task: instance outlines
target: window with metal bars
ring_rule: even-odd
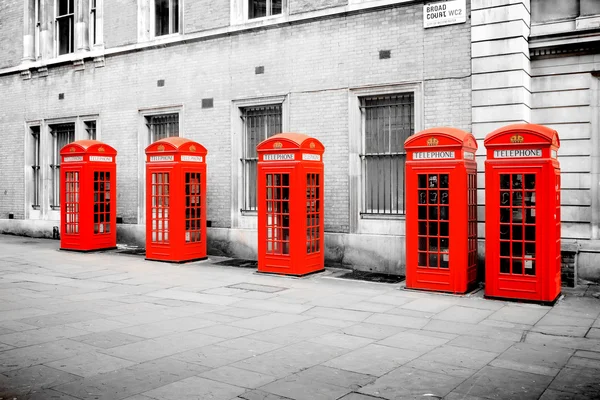
[[[52,188],[51,193],[50,204],[53,209],[60,208],[60,150],[66,145],[74,141],[75,139],[75,123],[62,123],[64,124],[50,125],[50,132],[52,136],[53,145],[52,146],[53,152],[50,166],[51,172],[51,184]]]
[[[404,141],[414,133],[414,93],[404,93],[400,94],[364,97],[360,99],[361,103],[363,146],[361,157],[362,177],[362,190],[361,215],[403,215],[405,211],[405,181],[404,183],[406,153],[404,147]]]
[[[56,33],[58,52],[59,55],[73,53],[74,49],[74,0],[57,0],[56,15]]]
[[[33,126],[29,128],[33,138],[32,149],[32,159],[33,179],[32,208],[36,210],[40,208],[40,126]]]
[[[87,132],[88,139],[92,140],[96,140],[96,121],[92,120],[93,121],[85,121],[84,123],[86,134]]]
[[[155,36],[159,36],[177,33],[179,30],[179,7],[178,0],[154,0],[154,12],[155,32]]]
[[[283,0],[248,0],[248,18],[251,19],[281,14],[283,6]]]
[[[179,113],[174,113],[172,114],[166,114],[150,116],[146,116],[146,124],[149,130],[150,138],[150,143],[169,137],[179,136]]]
[[[242,117],[244,125],[242,164],[243,188],[243,204],[242,211],[257,211],[257,169],[258,157],[256,148],[259,143],[275,134],[280,133],[282,129],[282,104],[248,107],[242,109]]]

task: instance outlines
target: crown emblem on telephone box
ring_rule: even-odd
[[[439,140],[434,137],[432,137],[427,140],[427,145],[430,146],[437,146],[439,144]]]

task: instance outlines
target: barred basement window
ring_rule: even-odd
[[[63,123],[65,124],[50,125],[50,132],[52,136],[52,158],[50,166],[51,170],[51,187],[52,185],[50,203],[51,208],[56,209],[60,208],[60,150],[66,145],[74,141],[75,139],[75,123]]]
[[[281,14],[282,12],[283,0],[248,0],[248,18],[251,19]]]
[[[32,166],[33,172],[33,183],[32,204],[32,208],[36,210],[40,209],[40,126],[33,126],[29,129],[33,138],[32,149],[32,158],[33,162]]]
[[[179,113],[174,113],[172,114],[166,114],[150,116],[146,117],[147,122],[146,124],[149,130],[150,138],[150,143],[169,137],[179,136]]]
[[[258,156],[256,150],[256,146],[264,140],[282,131],[282,104],[275,104],[273,105],[247,107],[242,110],[242,118],[244,125],[242,164],[243,188],[242,186],[244,200],[243,204],[242,211],[257,211],[257,168]]]
[[[56,33],[58,52],[59,55],[73,53],[74,49],[74,0],[57,0],[56,19]]]
[[[87,132],[88,139],[92,140],[96,140],[96,121],[92,120],[93,121],[85,121],[84,123],[86,134]]]
[[[363,152],[360,156],[362,169],[362,189],[361,214],[382,215],[401,215],[405,213],[405,181],[404,183],[406,153],[404,147],[404,140],[414,133],[414,93],[405,93],[396,95],[374,96],[361,98],[361,105],[363,140]]]
[[[179,9],[178,0],[155,0],[154,3],[155,36],[159,36],[177,33],[179,30]]]

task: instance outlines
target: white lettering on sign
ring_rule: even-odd
[[[113,158],[109,156],[91,156],[89,157],[90,161],[103,162],[112,162],[113,160]]]
[[[316,161],[320,161],[321,159],[320,155],[316,154],[307,154],[303,153],[302,156],[302,160]]]
[[[63,157],[63,162],[76,162],[83,161],[83,156],[67,156]]]
[[[181,157],[181,161],[196,162],[203,162],[203,157],[201,156],[183,155]]]
[[[556,150],[552,150],[552,158],[555,158],[556,160],[557,156],[557,152]]]
[[[166,155],[162,156],[150,156],[150,161],[153,162],[163,162],[174,161],[174,156],[172,155]]]
[[[452,1],[439,2],[427,4],[423,6],[423,20],[424,28],[429,28],[462,23],[466,23],[466,5],[465,0],[450,0]]]
[[[533,158],[542,157],[542,149],[517,149],[513,150],[494,150],[494,158]]]
[[[475,160],[475,154],[471,152],[464,152],[464,158],[467,160]]]
[[[413,160],[422,159],[451,159],[455,158],[455,152],[453,151],[432,151],[430,152],[414,152],[413,155]]]
[[[288,161],[295,160],[295,155],[292,153],[286,153],[282,154],[265,154],[263,157],[263,161]]]

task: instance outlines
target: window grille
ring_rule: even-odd
[[[53,209],[56,209],[60,207],[60,150],[66,145],[74,141],[75,137],[75,123],[65,123],[56,125],[50,126],[50,131],[53,138],[53,146],[52,164],[50,164],[51,172],[51,182],[52,188],[50,204]]]
[[[86,121],[84,122],[85,128],[85,130],[88,136],[88,139],[92,140],[96,140],[96,121]]]
[[[243,204],[242,211],[257,211],[257,169],[258,157],[256,148],[259,143],[277,133],[280,133],[282,129],[282,108],[281,104],[269,105],[243,108],[242,113],[242,117],[244,125],[242,167],[243,179]]]
[[[40,208],[40,126],[33,126],[29,129],[33,138],[32,153],[33,184],[32,203],[32,208],[36,210]]]
[[[57,35],[58,53],[59,55],[73,53],[74,49],[74,0],[58,0],[57,8],[56,25]]]
[[[155,8],[155,13],[154,17],[155,21],[155,36],[159,36],[166,35],[178,32],[179,22],[179,9],[178,0],[155,0],[154,3]]]
[[[168,137],[179,136],[179,113],[172,113],[174,114],[169,114],[150,116],[146,117],[147,122],[146,124],[149,130],[150,136],[150,144],[158,140],[163,139]]]
[[[392,95],[366,97],[361,99],[361,107],[363,127],[363,151],[361,155],[363,191],[362,189],[361,214],[382,215],[402,215],[405,211],[405,202],[404,183],[406,153],[404,147],[404,141],[414,133],[414,93],[409,93]]]
[[[249,13],[247,18],[251,19],[274,15],[277,15],[282,13],[283,0],[249,0],[248,7]]]

